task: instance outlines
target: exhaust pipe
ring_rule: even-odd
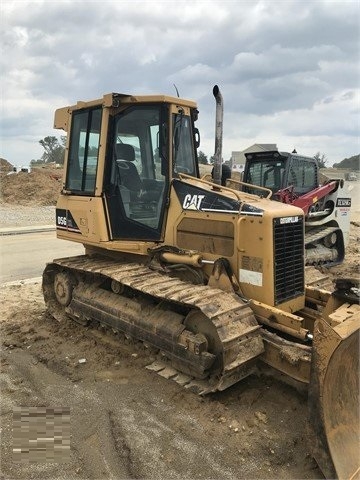
[[[215,98],[216,102],[216,113],[215,136],[215,150],[214,159],[213,178],[213,182],[216,184],[221,185],[222,171],[222,147],[223,125],[223,100],[218,86],[216,84],[213,88],[213,94]]]

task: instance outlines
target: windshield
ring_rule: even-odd
[[[181,173],[185,173],[193,176],[197,176],[196,161],[194,143],[190,117],[181,114],[173,114],[173,167],[174,175]]]
[[[271,189],[274,193],[282,188],[284,171],[285,171],[285,164],[279,160],[267,161],[261,162],[254,162],[249,165],[248,174],[246,181],[248,183],[264,187]]]

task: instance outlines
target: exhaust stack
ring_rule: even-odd
[[[222,147],[223,125],[223,100],[218,86],[216,84],[213,88],[213,94],[215,98],[216,102],[216,113],[215,136],[215,151],[214,158],[213,181],[216,184],[221,185],[222,169]]]

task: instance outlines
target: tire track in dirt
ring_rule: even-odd
[[[125,432],[121,428],[119,424],[116,420],[113,412],[110,409],[109,413],[108,411],[110,427],[110,431],[116,452],[124,465],[126,469],[126,478],[133,479],[139,479],[144,477],[139,474],[138,470],[134,463],[132,451],[130,444],[127,441]]]

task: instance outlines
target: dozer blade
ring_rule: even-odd
[[[324,474],[328,478],[351,479],[360,479],[360,444],[359,403],[359,339],[360,307],[355,305],[355,311],[344,322],[332,327],[322,319],[315,324],[314,335],[311,378],[309,390],[310,426],[312,431],[313,449],[313,455]]]

